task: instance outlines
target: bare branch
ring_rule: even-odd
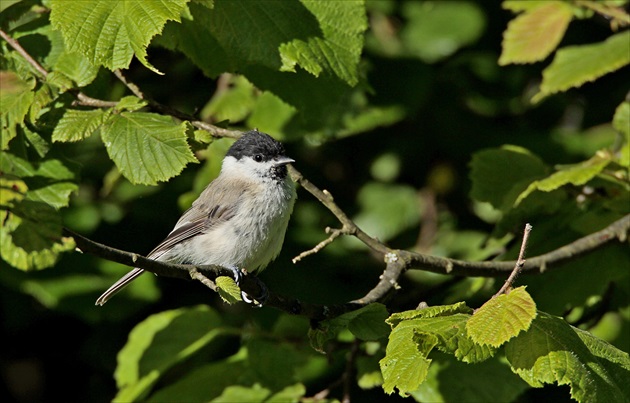
[[[333,242],[336,238],[343,234],[343,231],[339,229],[332,229],[328,226],[325,231],[325,232],[330,234],[330,236],[316,245],[315,247],[309,250],[305,251],[301,253],[297,256],[292,259],[292,261],[294,264],[298,262],[304,258],[310,255],[317,253],[329,244]]]
[[[531,233],[532,227],[528,222],[525,226],[522,242],[518,258],[512,272],[501,288],[493,297],[503,294],[508,292],[514,282],[525,264],[525,253],[530,233]]]
[[[38,63],[19,43],[19,42],[8,35],[7,33],[0,29],[0,36],[32,66],[33,66],[38,73],[45,78],[47,77],[48,73],[45,68]]]

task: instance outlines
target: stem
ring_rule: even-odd
[[[525,264],[525,253],[530,233],[531,233],[532,227],[528,222],[525,226],[522,242],[518,258],[515,264],[514,268],[512,272],[501,288],[492,298],[506,293],[511,289],[512,285],[522,270]]]

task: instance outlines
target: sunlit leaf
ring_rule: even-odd
[[[556,48],[563,36],[573,16],[572,9],[569,4],[561,1],[551,1],[524,13],[510,21],[504,34],[502,54],[499,59],[499,64],[504,65],[512,63],[529,63],[543,60]]]
[[[529,327],[532,321],[536,316],[536,305],[530,295],[525,291],[525,287],[518,287],[507,294],[503,294],[493,298],[488,301],[479,308],[467,322],[466,328],[471,338],[475,343],[482,344],[486,344],[497,348],[510,339],[516,336],[522,331],[526,331]]]
[[[32,163],[15,155],[7,153],[3,153],[0,159],[0,171],[20,177],[27,185],[29,189],[27,196],[27,200],[39,201],[43,202],[53,207],[58,208],[63,207],[68,205],[70,195],[78,189],[78,185],[75,182],[75,174],[63,161],[56,159],[48,159]]]
[[[27,200],[23,200],[12,206],[10,211],[2,211],[2,225],[0,229],[0,255],[4,261],[14,267],[25,271],[42,269],[53,266],[58,260],[60,253],[72,250],[76,246],[71,238],[62,237],[61,219],[57,211],[44,203]]]
[[[606,74],[617,70],[630,63],[630,52],[628,52],[628,43],[630,43],[630,29],[613,35],[603,42],[589,45],[581,45],[566,47],[558,50],[551,65],[543,71],[543,80],[540,87],[540,92],[532,98],[532,102],[537,102],[548,95],[575,87],[578,87],[587,82],[592,81]]]
[[[233,304],[242,300],[241,295],[241,291],[237,284],[231,277],[224,276],[220,276],[216,278],[215,283],[217,287],[217,290],[220,296],[223,301],[229,304]]]
[[[132,183],[153,185],[160,181],[165,181],[180,173],[189,162],[197,162],[187,142],[186,129],[186,123],[176,124],[170,117],[161,115],[141,112],[124,112],[110,118],[101,130],[101,135],[108,153],[123,175],[129,179]]]
[[[67,109],[59,122],[53,131],[52,138],[53,142],[70,142],[79,141],[91,136],[105,121],[110,114],[109,111],[100,109],[88,110],[83,110]]]
[[[571,397],[582,402],[601,402],[626,401],[630,400],[630,358],[628,354],[597,338],[584,331],[571,327],[562,319],[540,312],[533,322],[530,329],[512,340],[506,346],[506,356],[514,371],[533,387],[541,387],[545,384],[569,385],[571,389]]]
[[[0,136],[0,150],[6,150],[10,141],[17,135],[17,125],[22,124],[34,99],[34,92],[32,91],[35,86],[35,81],[33,80],[26,82],[19,78],[17,74],[9,71],[0,71],[0,109],[0,119],[1,125]]]
[[[152,37],[160,33],[168,20],[179,21],[180,15],[185,8],[188,0],[154,1],[66,0],[51,0],[51,12],[50,19],[53,27],[62,32],[68,52],[78,52],[86,56],[91,64],[104,66],[112,70],[120,68],[128,68],[134,54],[149,69],[158,72],[147,60],[146,49]]]
[[[548,192],[555,190],[565,185],[570,184],[577,186],[583,185],[592,179],[602,171],[611,161],[611,157],[604,154],[597,154],[589,160],[582,163],[561,169],[544,179],[537,180],[531,183],[518,197],[515,202],[515,206],[519,205],[521,202],[533,192],[537,190]]]

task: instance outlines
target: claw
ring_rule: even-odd
[[[256,277],[253,277],[262,291],[261,295],[254,298],[250,297],[245,291],[241,291],[241,297],[243,301],[257,308],[261,307],[265,304],[269,297],[269,293],[267,288],[265,284]]]

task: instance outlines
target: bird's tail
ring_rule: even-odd
[[[132,281],[145,272],[144,270],[139,268],[135,268],[130,271],[121,278],[108,289],[97,299],[95,304],[101,306],[104,304],[113,296]]]

